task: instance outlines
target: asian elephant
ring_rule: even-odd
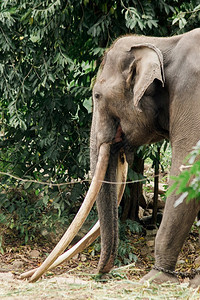
[[[110,144],[110,156],[105,181],[115,182],[118,152],[124,149],[128,162],[131,161],[131,157],[136,147],[166,139],[170,140],[172,148],[172,158],[171,175],[178,175],[184,159],[200,138],[200,29],[196,29],[187,33],[167,38],[150,37],[133,35],[128,35],[117,39],[105,54],[93,90],[93,113],[90,148],[91,170],[94,174],[100,147],[105,143]],[[173,206],[178,196],[174,193],[167,199],[161,224],[155,240],[155,267],[142,280],[152,279],[157,273],[157,282],[169,281],[175,282],[179,280],[169,271],[174,271],[178,256],[180,251],[200,208],[200,202],[190,201],[189,204],[183,203],[177,207]],[[118,218],[116,185],[104,183],[97,198],[97,206],[100,223],[101,239],[101,254],[98,269],[100,273],[109,272],[112,267],[117,249],[118,230],[117,223]],[[200,284],[200,276],[196,274],[195,283]]]
[[[91,171],[93,176],[90,188],[80,209],[72,223],[58,244],[40,267],[23,274],[22,278],[31,277],[32,282],[36,281],[48,268],[54,267],[89,245],[99,234],[99,224],[98,222],[83,239],[63,255],[59,256],[66,248],[81,227],[97,197],[97,206],[100,223],[101,243],[101,254],[98,269],[100,273],[109,272],[113,265],[117,249],[118,239],[118,212],[117,207],[124,190],[124,183],[127,171],[126,159],[130,163],[133,158],[134,149],[141,145],[148,144],[169,138],[172,148],[172,158],[171,175],[178,175],[184,159],[200,138],[200,29],[196,29],[187,33],[169,38],[164,38],[129,35],[117,39],[106,53],[103,59],[93,90],[93,115],[91,131],[90,148]],[[178,206],[173,206],[178,196],[174,193],[167,199],[161,224],[155,240],[155,267],[141,281],[153,278],[159,282],[169,281],[178,282],[177,278],[173,273],[180,250],[200,209],[200,202],[193,200],[187,204],[184,202]],[[200,285],[200,275],[196,275],[192,282],[193,285]],[[115,183],[121,181],[120,185]]]

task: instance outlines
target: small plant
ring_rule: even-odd
[[[45,236],[47,232],[54,231],[57,225],[63,221],[59,214],[59,210],[55,210],[54,205],[48,195],[43,195],[43,197],[37,193],[37,188],[35,191],[31,188],[30,190],[23,185],[11,188],[10,187],[4,188],[4,193],[0,193],[0,222],[1,226],[4,225],[5,231],[11,229],[12,231],[12,235],[16,235],[24,239],[25,244],[30,240],[32,240],[38,237]],[[1,253],[3,250],[2,241],[3,235],[0,235],[0,247]]]
[[[177,206],[183,202],[185,199],[188,203],[191,199],[195,199],[199,200],[200,198],[200,162],[199,158],[200,154],[200,141],[198,141],[198,142],[186,159],[186,165],[181,166],[180,168],[182,172],[181,172],[179,176],[175,176],[171,177],[174,181],[173,185],[170,187],[167,193],[168,195],[175,191],[176,191],[176,195],[181,194],[179,198],[175,201],[175,206]]]
[[[138,222],[128,219],[124,222],[119,222],[119,240],[118,251],[118,255],[115,261],[115,264],[119,266],[123,265],[127,265],[133,262],[137,262],[137,256],[133,253],[135,253],[135,249],[130,240],[129,237],[132,234],[138,234],[142,232],[142,227]]]
[[[124,265],[128,265],[132,263],[137,261],[137,256],[133,253],[135,253],[135,249],[131,242],[129,238],[132,234],[138,234],[142,232],[142,227],[138,222],[128,219],[124,222],[119,221],[119,237],[118,254],[115,260],[115,265],[119,266]],[[90,245],[89,251],[90,255],[94,256],[100,253],[101,248],[100,239],[98,239],[91,247]]]

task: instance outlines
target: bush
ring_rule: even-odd
[[[0,103],[1,107],[0,116],[0,171],[25,179],[29,179],[57,183],[73,182],[78,179],[85,179],[89,169],[89,137],[91,118],[91,83],[95,76],[105,48],[109,46],[113,40],[121,35],[129,33],[163,36],[185,32],[199,25],[199,8],[198,1],[192,0],[186,2],[174,0],[145,1],[147,0],[133,1],[125,0],[121,1],[57,0],[20,0],[5,0],[0,2],[0,45],[1,49],[0,68]],[[38,215],[43,216],[41,222],[45,219],[43,211],[53,209],[59,217],[65,216],[69,219],[70,214],[74,214],[74,207],[79,206],[87,185],[61,186],[57,189],[47,188],[43,185],[33,185],[29,186],[37,195],[41,208],[32,203],[31,207],[38,210]],[[25,195],[27,186],[21,187],[8,177],[1,174],[0,178],[2,186],[6,190],[8,202],[4,201],[1,207],[4,217],[10,214],[10,210],[18,210],[18,217],[26,218],[24,215],[26,211],[21,205],[23,213],[19,212],[21,199],[30,199],[29,194]],[[17,203],[12,191],[19,188]],[[29,233],[24,228],[25,240]],[[5,192],[0,196],[5,198]],[[48,199],[53,199],[52,205]],[[18,228],[17,222],[14,227]]]
[[[200,162],[199,158],[200,154],[200,141],[199,141],[188,156],[185,161],[186,165],[181,166],[182,171],[179,176],[174,176],[170,177],[172,178],[174,182],[172,186],[170,187],[168,191],[168,195],[175,191],[177,195],[180,194],[182,195],[176,200],[175,205],[176,207],[180,204],[186,199],[187,202],[193,199],[195,199],[199,200],[200,198]]]

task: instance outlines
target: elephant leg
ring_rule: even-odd
[[[184,202],[176,207],[174,207],[174,203],[177,197],[173,196],[168,198],[165,207],[162,221],[156,237],[155,244],[155,266],[162,268],[168,271],[174,271],[177,260],[179,253],[188,234],[194,221],[199,209],[199,204],[193,200],[188,203]],[[158,271],[153,269],[146,275],[141,279],[144,281],[150,279],[154,277],[153,281],[160,283],[168,281],[174,282],[178,282],[177,278],[167,273]]]
[[[178,256],[181,249],[185,240],[198,213],[200,206],[200,204],[193,200],[187,203],[185,201],[176,207],[174,205],[175,202],[180,195],[176,196],[174,192],[167,200],[165,207],[162,221],[156,237],[155,244],[155,265],[158,269],[161,268],[167,271],[174,271]],[[160,283],[165,281],[178,282],[178,280],[175,276],[170,274],[166,272],[161,272],[155,269],[153,269],[146,275],[142,278],[141,282],[146,280],[151,279],[156,282]],[[176,175],[179,173],[179,167],[181,164],[185,156],[181,157],[181,158],[175,155],[172,157],[176,157],[176,160],[172,161],[172,165],[171,174]]]

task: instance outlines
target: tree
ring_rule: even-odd
[[[91,117],[91,83],[94,79],[104,51],[118,36],[132,32],[134,33],[163,36],[188,30],[198,25],[199,7],[196,1],[192,0],[188,2],[173,0],[148,1],[144,0],[123,1],[57,0],[3,0],[0,5],[0,45],[1,49],[0,66],[1,138],[0,145],[1,149],[0,160],[1,172],[11,173],[24,179],[31,179],[59,183],[80,179],[84,179],[89,169],[89,149],[88,145]],[[72,212],[76,201],[81,199],[86,184],[80,184],[50,188],[38,184],[33,186],[37,197],[43,196],[44,206],[56,209],[60,216],[64,211],[68,214]],[[10,202],[6,193],[1,193],[1,207],[11,212],[16,204],[11,203],[12,208],[3,205]],[[4,190],[15,184],[10,178],[2,176],[1,181]],[[27,191],[34,189],[30,182],[25,185],[18,183]]]

